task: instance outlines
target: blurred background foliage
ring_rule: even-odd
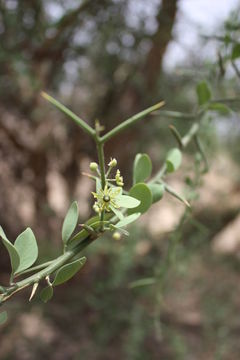
[[[240,184],[239,180],[240,136],[239,116],[240,46],[240,5],[238,1],[140,0],[45,0],[41,1],[19,0],[0,0],[0,222],[10,239],[15,239],[17,234],[29,225],[34,229],[40,245],[42,258],[49,259],[59,253],[61,222],[72,198],[78,200],[82,222],[90,215],[92,182],[80,174],[88,169],[89,161],[97,159],[94,144],[70,121],[39,97],[40,90],[49,92],[91,124],[98,118],[107,130],[126,118],[162,99],[166,101],[165,109],[193,113],[197,107],[196,83],[207,79],[214,99],[222,99],[232,110],[229,114],[209,113],[201,136],[210,164],[210,171],[201,181],[198,197],[184,223],[175,230],[184,212],[183,205],[167,196],[150,210],[132,229],[130,237],[117,242],[107,238],[100,240],[85,252],[90,259],[81,274],[69,283],[57,290],[54,299],[45,307],[37,300],[27,303],[28,291],[8,303],[10,320],[0,331],[0,359],[129,359],[134,360],[157,359],[169,360],[174,359],[239,359],[240,346],[239,342],[240,322],[239,314]],[[152,158],[155,171],[159,168],[169,147],[176,144],[167,126],[174,124],[182,134],[192,125],[189,120],[179,120],[151,115],[139,125],[124,133],[105,146],[107,157],[117,157],[127,186],[131,183],[132,163],[136,152],[147,152]],[[191,145],[186,151],[183,167],[170,181],[172,185],[183,193],[192,190],[183,183],[186,176],[193,176],[194,149]],[[1,245],[1,283],[6,282],[9,266],[7,254]],[[152,285],[130,289],[130,283],[143,278],[155,278]]]

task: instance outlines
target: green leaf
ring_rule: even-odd
[[[129,208],[134,208],[140,204],[140,201],[135,198],[131,196],[125,195],[120,195],[122,196],[117,197],[117,205],[119,205],[121,207]]]
[[[117,210],[114,206],[110,206],[110,208],[115,215],[116,215],[121,221],[124,217],[122,213],[118,208]]]
[[[8,240],[1,226],[0,227],[0,236],[2,239],[3,243],[7,250],[9,254],[11,263],[12,270],[12,274],[14,274],[16,271],[20,263],[20,258],[18,253],[16,249],[12,243]]]
[[[200,106],[203,105],[208,102],[211,98],[211,92],[206,82],[205,81],[201,81],[203,82],[198,83],[196,89],[197,94],[198,98],[198,102]]]
[[[54,280],[52,285],[55,286],[59,285],[69,280],[70,279],[82,268],[86,261],[86,257],[83,257],[81,258],[63,266],[57,271],[56,276]]]
[[[150,157],[146,154],[137,154],[134,161],[133,172],[133,181],[134,185],[136,183],[143,182],[151,175],[152,169],[152,163]]]
[[[74,201],[71,205],[67,213],[63,223],[62,232],[62,239],[65,245],[68,241],[76,227],[78,219],[78,205],[76,201]]]
[[[32,264],[33,265],[36,260],[38,256],[38,248],[36,240],[34,234],[30,228],[28,228],[18,236],[16,240],[14,245],[19,255],[20,259],[20,263],[15,273],[19,273],[24,270],[29,268]]]
[[[234,60],[239,58],[240,56],[240,43],[236,43],[238,44],[235,44],[232,50],[231,59]]]
[[[130,195],[140,201],[140,205],[132,209],[128,210],[128,214],[130,215],[131,214],[140,212],[141,213],[145,213],[150,207],[152,203],[152,194],[150,188],[144,183],[140,183],[136,184],[130,189],[129,194]]]
[[[230,110],[228,106],[222,103],[215,102],[217,103],[213,103],[209,104],[208,109],[211,110],[219,112],[219,113],[224,115],[229,114]]]
[[[7,313],[8,312],[4,311],[0,313],[0,325],[2,325],[6,322],[8,318]]]
[[[164,185],[160,184],[149,184],[148,187],[150,188],[152,195],[152,203],[154,203],[162,199],[164,193],[165,187],[164,189]]]
[[[43,302],[46,303],[53,297],[53,287],[49,285],[49,286],[46,287],[42,289],[41,294],[40,292],[40,297]]]
[[[152,277],[148,278],[145,278],[134,281],[130,283],[129,288],[133,288],[147,286],[152,285],[156,283],[156,279]]]
[[[113,226],[116,228],[120,228],[128,225],[138,219],[141,214],[142,213],[135,213],[131,215],[126,217],[122,220],[121,220],[116,224]]]
[[[167,172],[171,173],[172,172],[176,171],[180,166],[182,161],[182,155],[181,151],[177,148],[172,148],[167,154],[166,158],[166,162]]]

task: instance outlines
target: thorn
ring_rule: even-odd
[[[29,303],[31,301],[35,294],[39,285],[39,283],[34,283],[31,294],[29,299]]]
[[[184,204],[188,207],[191,208],[191,206],[189,202],[185,199],[183,199]]]
[[[48,276],[47,275],[45,279],[47,283],[47,284],[52,287],[52,283],[51,283],[49,275]]]

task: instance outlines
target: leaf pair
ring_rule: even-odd
[[[3,243],[7,250],[9,254],[11,263],[12,271],[12,276],[18,274],[32,266],[35,262],[38,256],[38,248],[36,240],[34,234],[30,228],[28,228],[18,236],[14,244],[14,245],[8,240],[1,226],[0,229],[0,236],[2,239]]]

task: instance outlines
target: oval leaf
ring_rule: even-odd
[[[134,161],[133,176],[133,183],[135,184],[140,182],[144,182],[151,174],[152,170],[152,163],[150,157],[146,154],[137,154]]]
[[[36,260],[38,256],[38,248],[36,240],[34,234],[30,228],[28,228],[18,236],[16,240],[14,245],[19,255],[20,259],[20,263],[15,273],[19,273],[24,270],[29,268]]]
[[[7,313],[8,312],[4,311],[0,313],[0,325],[2,325],[6,322],[8,318]]]
[[[119,205],[121,207],[130,208],[134,208],[140,204],[140,201],[135,198],[131,196],[124,195],[120,195],[122,196],[117,197],[117,205]]]
[[[71,263],[67,264],[62,267],[57,271],[56,276],[54,280],[52,285],[55,286],[59,285],[69,280],[70,279],[82,268],[86,261],[86,257],[83,257]]]
[[[20,258],[18,253],[16,249],[12,243],[8,240],[1,226],[0,227],[0,236],[2,239],[3,243],[7,250],[9,254],[11,263],[12,271],[13,275],[15,273],[18,267],[20,262]]]
[[[43,302],[46,303],[53,297],[53,290],[52,286],[48,286],[44,288],[43,288],[40,294],[40,297]]]
[[[172,148],[168,153],[166,158],[166,162],[167,172],[171,173],[172,172],[176,171],[180,166],[182,161],[182,155],[181,151],[177,148]]]
[[[147,185],[143,183],[137,183],[139,184],[135,184],[130,190],[129,194],[140,201],[140,205],[132,209],[129,209],[128,212],[129,216],[131,214],[141,212],[139,213],[144,213],[148,210],[152,203],[152,195],[151,191]]]
[[[62,239],[65,245],[68,241],[76,227],[78,219],[78,205],[76,201],[74,201],[71,205],[67,213],[63,223],[62,232]]]
[[[208,102],[211,98],[211,92],[206,82],[204,81],[198,84],[196,89],[198,98],[198,102],[200,106],[203,105]]]
[[[152,203],[154,203],[162,199],[164,192],[165,188],[164,185],[160,184],[149,184],[148,187],[150,188],[152,195]]]
[[[141,214],[142,213],[135,213],[126,217],[122,220],[120,220],[116,225],[115,223],[114,228],[120,228],[128,225],[138,219]]]
[[[225,115],[229,114],[230,110],[230,108],[226,105],[225,104],[216,102],[217,103],[213,103],[209,104],[208,108],[211,110],[216,111],[221,114]]]

